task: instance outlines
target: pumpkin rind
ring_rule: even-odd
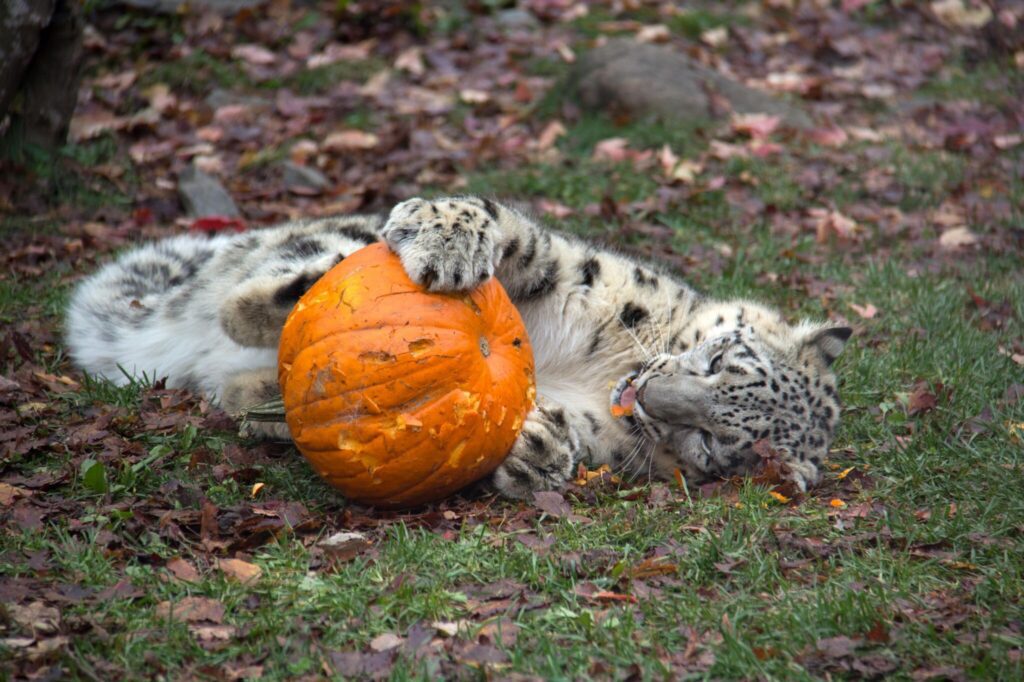
[[[349,256],[316,282],[297,304],[284,325],[279,351],[279,376],[288,425],[296,445],[318,473],[352,500],[386,507],[409,506],[441,498],[492,472],[509,452],[532,405],[535,393],[532,351],[520,316],[497,280],[493,278],[470,292],[450,295],[425,292],[408,278],[400,261],[384,244],[373,244]]]

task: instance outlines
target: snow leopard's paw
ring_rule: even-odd
[[[398,204],[392,211],[382,233],[387,244],[401,259],[407,273],[413,281],[431,291],[467,291],[484,282],[493,275],[497,259],[498,227],[495,220],[496,210],[488,201],[469,198],[450,198],[432,201],[416,198]]]
[[[530,500],[534,492],[557,489],[566,485],[575,472],[580,448],[579,436],[573,425],[568,422],[565,411],[560,407],[548,407],[539,405],[529,414],[522,430],[505,460],[495,471],[492,478],[492,486],[505,497]]]

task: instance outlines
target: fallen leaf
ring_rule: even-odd
[[[978,240],[978,236],[966,227],[957,227],[952,229],[944,231],[939,238],[939,244],[941,248],[952,251],[962,249],[974,245]]]
[[[571,515],[571,508],[562,495],[562,494],[556,491],[542,491],[533,493],[534,502],[535,506],[551,516],[557,518],[566,517]]]
[[[166,563],[166,567],[176,578],[185,582],[196,583],[200,581],[200,576],[194,565],[182,558],[173,558]]]
[[[330,133],[323,142],[321,146],[322,150],[328,152],[342,152],[373,149],[379,145],[380,140],[377,135],[359,130],[343,130]]]
[[[662,24],[643,26],[636,34],[636,41],[643,43],[658,43],[668,41],[671,37],[671,33],[668,27]]]
[[[931,411],[937,407],[937,395],[934,393],[926,382],[919,382],[914,388],[908,397],[907,410],[908,415],[913,416]]]
[[[189,596],[177,602],[164,601],[159,603],[156,608],[157,617],[192,623],[207,621],[218,624],[222,622],[225,614],[225,606],[217,600],[198,596]]]
[[[60,611],[55,607],[50,606],[41,601],[34,601],[24,606],[17,604],[9,604],[5,607],[13,620],[23,628],[30,631],[35,635],[51,635],[57,633],[60,623]]]
[[[568,131],[562,122],[556,120],[547,124],[541,132],[537,139],[537,148],[542,151],[551,148],[559,137],[566,135]]]
[[[373,651],[380,652],[390,650],[402,645],[405,640],[401,637],[392,633],[384,633],[372,639],[369,646]]]
[[[259,45],[253,44],[242,44],[234,47],[231,51],[232,58],[243,60],[251,64],[259,66],[267,66],[276,62],[277,58],[275,53]]]
[[[853,303],[849,303],[850,307],[861,317],[864,319],[872,319],[877,315],[878,309],[873,304],[869,303],[863,306]]]
[[[728,28],[725,25],[702,31],[699,37],[702,42],[714,48],[720,47],[727,42],[729,34]]]
[[[627,148],[629,144],[627,138],[615,137],[600,141],[595,145],[592,157],[595,161],[621,162],[628,157],[628,153]]]
[[[986,24],[992,17],[992,10],[983,3],[974,3],[969,7],[961,0],[938,0],[931,3],[931,10],[940,21],[948,26],[959,28],[976,29]]]
[[[223,572],[229,578],[245,584],[258,580],[262,573],[262,571],[259,566],[239,559],[231,558],[217,560],[217,568]]]
[[[402,51],[396,58],[394,65],[396,69],[405,71],[416,77],[422,76],[425,72],[422,49],[418,46],[412,46]]]
[[[846,636],[835,636],[837,637],[826,638],[818,640],[815,645],[818,651],[830,658],[839,658],[851,655],[858,648],[858,642]]]
[[[734,132],[746,135],[754,139],[764,139],[770,136],[776,129],[782,120],[779,116],[773,116],[759,113],[747,114],[741,114],[733,113],[731,123]]]
[[[371,545],[369,539],[360,532],[343,532],[336,533],[317,543],[333,560],[341,562],[349,561],[368,549]]]
[[[11,506],[17,499],[31,496],[31,491],[15,486],[6,483],[0,482],[0,506],[5,507]]]
[[[814,219],[817,241],[821,244],[826,244],[834,238],[840,241],[850,241],[858,229],[857,222],[836,210],[813,208],[808,210],[808,214]]]

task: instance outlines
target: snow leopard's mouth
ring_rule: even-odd
[[[610,396],[611,414],[617,418],[626,417],[633,417],[634,410],[637,405],[637,388],[634,383],[635,379],[639,376],[639,372],[632,372],[619,380],[613,388]]]

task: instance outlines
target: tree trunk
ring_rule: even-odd
[[[4,0],[0,5],[0,136],[18,135],[21,141],[53,149],[63,144],[76,103],[80,74],[83,23],[80,3],[75,0]]]

